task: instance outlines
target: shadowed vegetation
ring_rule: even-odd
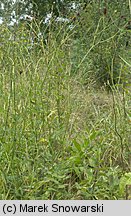
[[[71,23],[73,27],[66,23],[57,25],[53,18],[46,28],[48,28],[48,39],[45,44],[44,33],[40,38],[38,35],[41,31],[39,23],[34,20],[30,23],[21,22],[18,26],[10,27],[4,23],[0,27],[1,34],[0,39],[0,143],[0,183],[1,199],[123,199],[127,198],[125,190],[126,186],[131,184],[130,157],[130,145],[131,141],[130,132],[130,123],[131,119],[130,108],[130,99],[131,95],[130,88],[130,43],[130,37],[129,39],[130,30],[126,28],[128,20],[120,20],[120,8],[118,3],[117,11],[114,11],[112,2],[107,16],[97,9],[99,5],[95,4],[90,4],[81,12],[79,17]],[[31,32],[35,32],[37,37],[33,41]],[[124,9],[129,12],[127,5]]]

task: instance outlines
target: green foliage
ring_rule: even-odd
[[[123,68],[125,64],[121,60],[120,56],[126,56],[128,59],[130,44],[130,30],[128,29],[130,24],[130,12],[128,7],[128,3],[118,2],[113,1],[105,5],[101,2],[99,4],[95,2],[91,4],[87,4],[86,8],[80,12],[79,18],[75,21],[75,27],[76,35],[75,33],[76,41],[75,40],[76,47],[73,51],[73,59],[74,65],[73,72],[80,72],[82,64],[84,66],[82,72],[86,79],[85,83],[89,83],[88,82],[89,77],[93,75],[97,81],[103,84],[108,82],[112,85],[123,82],[123,78],[121,72],[121,68]],[[78,55],[74,55],[74,51],[78,53]],[[128,67],[128,75],[131,67]],[[128,81],[128,76],[126,78]]]
[[[119,186],[120,190],[120,193],[123,195],[125,192],[126,185],[127,187],[129,185],[130,187],[131,183],[131,172],[127,173],[125,173],[124,176],[121,177]]]
[[[82,10],[80,19],[73,22],[74,28],[69,28],[68,24],[61,24],[57,25],[52,19],[48,31],[48,39],[46,45],[43,41],[44,35],[39,38],[38,36],[41,31],[40,23],[34,20],[30,23],[26,22],[22,22],[12,28],[5,24],[0,26],[1,33],[0,38],[0,119],[1,123],[0,132],[0,156],[1,160],[0,167],[0,183],[1,199],[114,199],[125,199],[125,186],[130,183],[130,114],[129,110],[130,104],[130,91],[129,86],[124,85],[110,86],[112,92],[107,92],[101,84],[94,87],[94,82],[98,83],[96,77],[97,73],[95,63],[96,61],[99,66],[102,64],[99,58],[96,59],[97,52],[102,55],[102,60],[106,66],[110,66],[114,53],[113,45],[114,47],[118,41],[124,40],[120,38],[126,33],[120,31],[120,35],[115,35],[115,30],[111,24],[107,27],[107,20],[102,16],[96,20],[97,14],[93,9],[95,1],[87,7],[87,12]],[[117,69],[125,79],[130,66],[129,53],[120,48],[119,56],[124,65]],[[106,44],[105,49],[101,41],[113,37],[113,39],[103,42]]]

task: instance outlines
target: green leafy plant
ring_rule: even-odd
[[[121,195],[125,195],[125,192],[126,186],[130,186],[131,188],[131,172],[127,173],[126,173],[121,177],[119,186],[120,192]],[[129,198],[130,200],[130,197]]]
[[[41,30],[41,23],[37,20],[33,21],[32,25],[27,22],[21,22],[17,25],[13,26],[9,26],[5,23],[0,26],[0,112],[0,185],[0,199],[125,199],[125,194],[124,192],[126,185],[130,184],[130,121],[130,90],[128,85],[120,82],[115,86],[108,83],[110,87],[110,92],[101,84],[98,81],[102,74],[106,76],[109,69],[111,73],[114,68],[118,71],[119,77],[125,81],[128,81],[129,71],[130,65],[128,48],[123,49],[124,44],[123,37],[127,33],[123,28],[125,23],[121,23],[117,32],[112,21],[118,22],[119,12],[114,13],[114,9],[110,7],[111,15],[113,20],[108,22],[104,15],[94,9],[99,9],[98,1],[94,1],[87,5],[87,10],[81,9],[81,13],[78,19],[72,21],[73,28],[66,24],[62,24],[56,25],[54,17],[49,28],[48,40],[46,44],[44,42],[44,35],[41,35],[40,41],[38,36]],[[120,67],[114,64],[120,59]],[[32,37],[35,30],[36,36],[34,41]],[[120,7],[115,4],[119,11]]]

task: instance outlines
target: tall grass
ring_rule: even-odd
[[[30,37],[30,32],[23,25],[13,31],[4,25],[0,26],[3,37],[1,38],[0,57],[1,66],[0,73],[0,121],[1,125],[0,130],[0,156],[1,160],[0,167],[0,182],[1,199],[125,199],[126,195],[124,191],[126,184],[130,184],[130,116],[129,110],[130,104],[130,89],[120,84],[115,86],[107,82],[110,87],[110,91],[106,90],[105,86],[94,85],[95,79],[93,73],[88,77],[86,85],[83,70],[87,70],[84,59],[79,62],[75,62],[74,57],[82,58],[75,50],[78,39],[74,39],[75,29],[65,30],[60,27],[56,38],[56,33],[50,29],[47,45],[43,44],[43,40],[39,40],[39,48],[37,44],[31,45]],[[89,59],[89,66],[93,66],[94,60]],[[73,74],[74,67],[80,70]]]

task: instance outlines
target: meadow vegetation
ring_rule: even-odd
[[[130,59],[131,55],[129,41],[130,43],[130,29],[126,28],[127,24],[127,20],[120,18],[119,7],[115,10],[110,7],[110,17],[99,11],[90,4],[73,23],[71,27],[68,23],[60,24],[56,23],[52,20],[48,27],[48,39],[45,44],[43,37],[38,40],[31,41],[32,31],[40,33],[39,24],[35,20],[33,25],[28,28],[25,22],[13,27],[9,27],[4,23],[0,25],[1,38],[0,39],[0,192],[0,199],[117,199],[126,199],[126,185],[131,185],[131,149],[130,124],[131,120],[130,107],[130,99],[131,95],[130,88],[130,72],[131,66]],[[131,198],[129,193],[128,199]]]

